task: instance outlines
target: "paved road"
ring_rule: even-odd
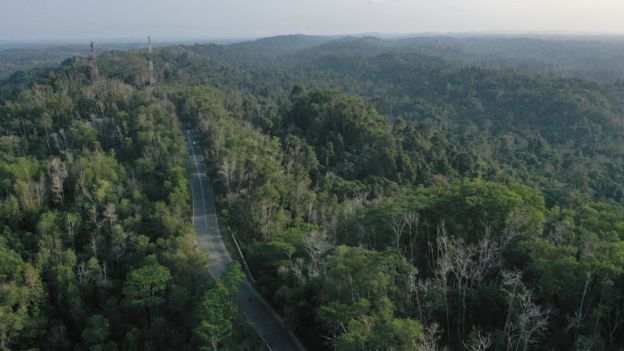
[[[193,139],[189,132],[185,131],[190,152],[192,181],[193,224],[198,234],[198,246],[202,249],[207,250],[209,254],[209,263],[208,270],[213,277],[219,277],[224,271],[228,264],[232,260],[225,246],[220,233],[214,202],[214,194],[199,147],[193,146]],[[289,330],[285,328],[280,318],[254,288],[249,281],[244,281],[238,300],[241,311],[251,323],[270,350],[304,350],[304,348]]]

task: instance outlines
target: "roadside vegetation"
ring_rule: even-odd
[[[99,58],[102,79],[93,84],[86,81],[86,62],[79,57],[68,61],[60,68],[7,79],[0,86],[0,149],[0,225],[3,231],[0,247],[0,348],[105,349],[242,349],[253,343],[233,301],[244,273],[235,263],[219,281],[211,280],[205,268],[207,256],[197,250],[190,221],[190,191],[186,169],[186,146],[176,121],[189,122],[197,133],[216,192],[222,227],[235,235],[263,294],[310,349],[337,350],[579,350],[619,350],[624,344],[624,211],[624,90],[619,83],[602,83],[529,70],[451,63],[408,46],[401,50],[360,41],[319,42],[288,37],[243,44],[161,48],[154,53],[158,88],[145,90],[144,53],[137,51],[106,53]]]

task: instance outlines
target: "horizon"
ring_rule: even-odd
[[[430,32],[408,33],[376,32],[348,33],[329,33],[325,34],[307,33],[281,33],[263,36],[244,35],[240,36],[213,36],[209,35],[181,36],[155,36],[148,33],[144,36],[106,37],[48,38],[6,39],[0,39],[0,46],[18,45],[22,44],[35,46],[46,45],[80,45],[94,40],[99,46],[126,44],[126,45],[146,43],[147,36],[151,36],[153,45],[162,46],[173,44],[204,44],[211,43],[223,45],[235,43],[291,36],[314,37],[334,37],[338,38],[349,37],[373,37],[386,40],[391,40],[411,38],[446,37],[463,39],[476,38],[520,38],[544,40],[560,39],[565,40],[577,40],[624,39],[624,33],[545,31],[467,31],[465,32]]]
[[[266,0],[261,2],[249,0],[232,0],[225,3],[214,0],[181,0],[174,3],[166,0],[135,0],[131,1],[113,0],[58,0],[53,2],[42,0],[6,0],[0,15],[0,42],[31,41],[64,41],[116,39],[125,40],[144,37],[150,34],[154,37],[191,40],[206,39],[259,38],[299,33],[310,35],[356,35],[364,33],[377,33],[395,35],[467,33],[514,34],[534,33],[584,35],[624,35],[624,22],[619,14],[624,13],[624,4],[616,0],[527,0],[520,2],[513,0],[444,0],[435,3],[413,0],[304,0],[295,3],[288,0]]]

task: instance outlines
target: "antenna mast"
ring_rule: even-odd
[[[148,85],[151,86],[155,86],[156,82],[154,71],[154,66],[152,56],[151,36],[148,36]]]
[[[90,75],[91,81],[94,82],[98,80],[99,76],[99,72],[97,64],[97,60],[96,56],[95,47],[94,41],[91,41],[90,44],[90,63],[89,61]]]

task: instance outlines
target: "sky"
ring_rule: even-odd
[[[141,38],[150,33],[155,39],[260,37],[284,34],[353,34],[376,33],[403,34],[476,32],[499,33],[561,33],[624,34],[624,0],[619,0],[0,0],[0,41],[31,40],[64,40],[110,38]]]

